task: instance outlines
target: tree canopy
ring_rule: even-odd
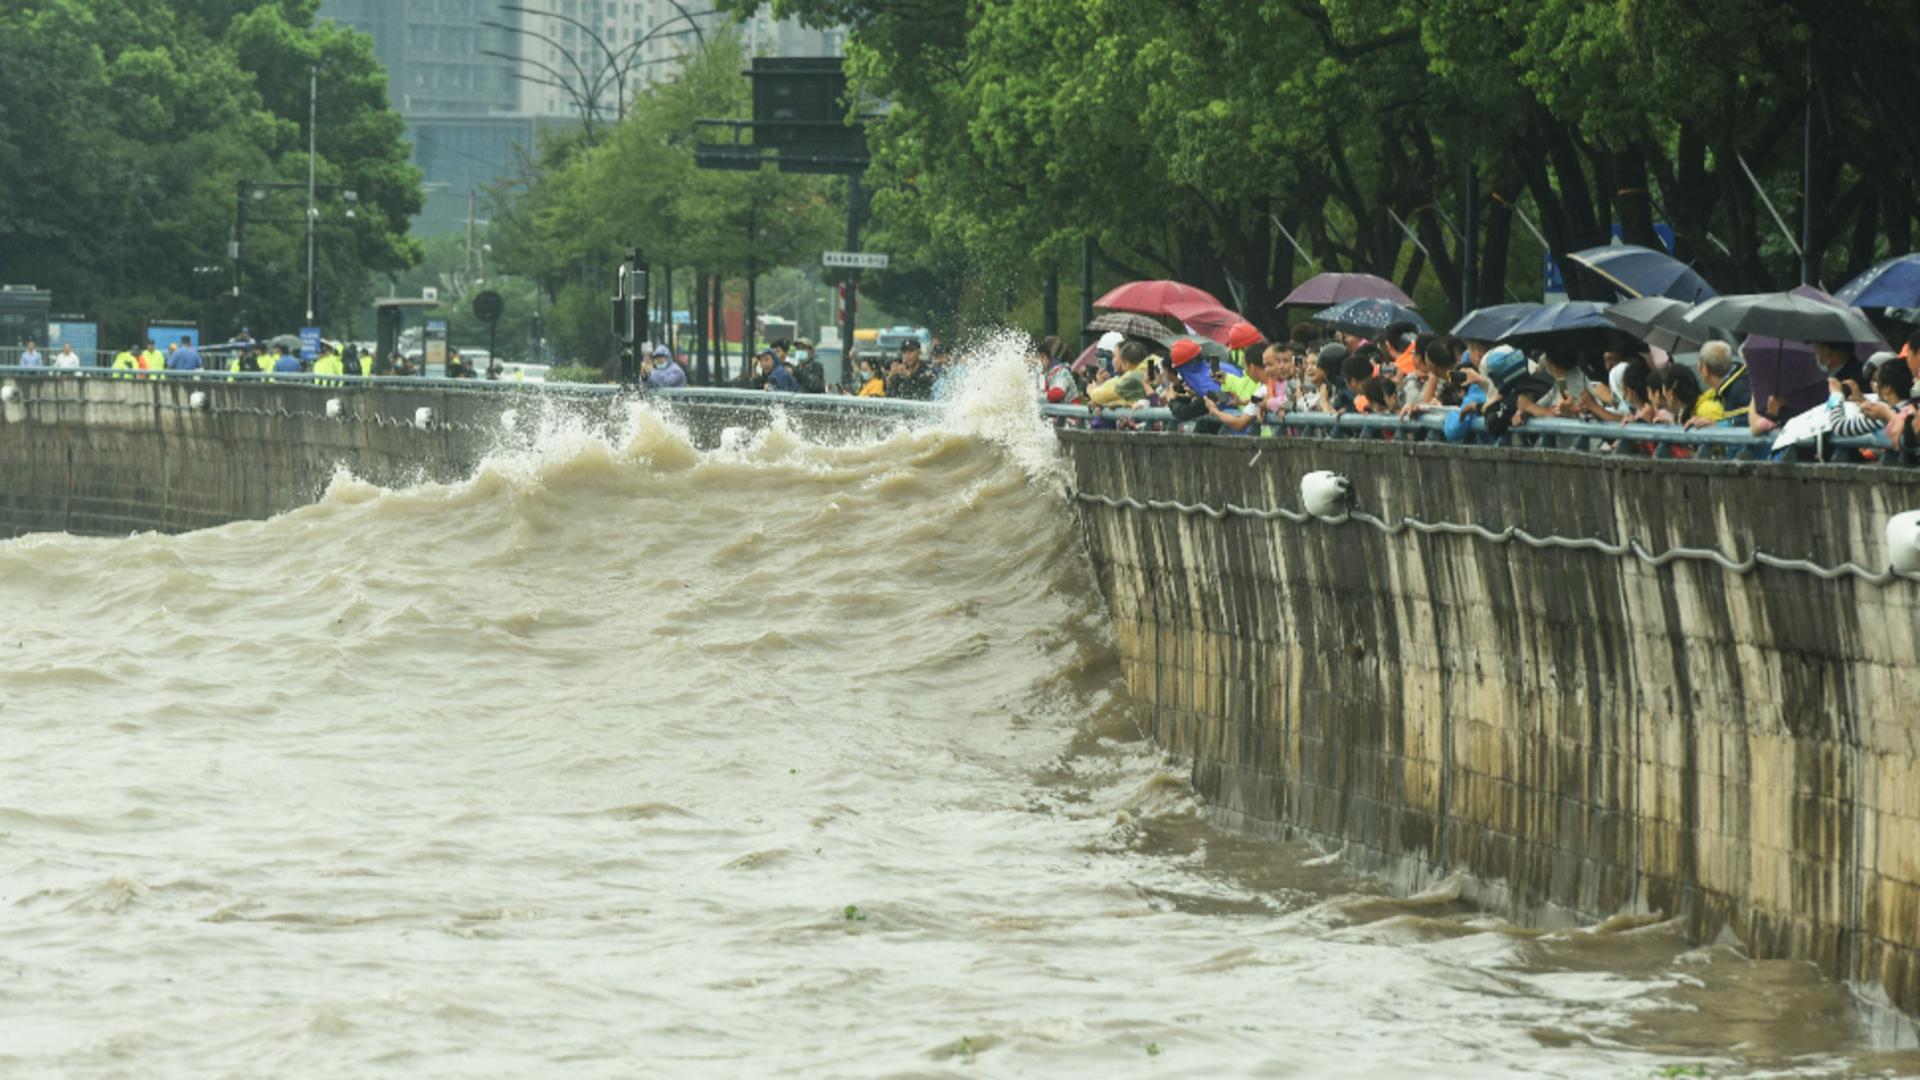
[[[733,277],[818,258],[844,219],[844,187],[839,181],[783,174],[771,168],[742,172],[701,170],[694,162],[694,144],[725,137],[698,130],[698,119],[747,119],[752,111],[745,52],[736,34],[710,37],[704,50],[690,53],[677,75],[642,90],[620,121],[589,142],[583,131],[548,140],[522,180],[497,191],[494,248],[503,268],[544,281],[555,303],[549,329],[563,355],[597,359],[605,353],[607,290],[591,282],[594,273],[618,262],[625,246],[639,247],[658,275],[666,267]]]
[[[319,69],[317,182],[356,192],[355,221],[337,197],[323,201],[317,273],[323,317],[336,324],[371,295],[370,273],[402,270],[419,258],[406,227],[421,202],[420,176],[409,163],[402,119],[388,107],[386,78],[365,35],[315,19],[316,0],[37,0],[0,5],[0,39],[7,42],[8,60],[0,66],[0,280],[52,288],[57,308],[102,317],[109,342],[138,335],[148,318],[194,318],[214,337],[224,337],[244,319],[278,331],[298,325],[305,312],[305,192],[271,189],[249,206],[241,297],[234,301],[228,244],[235,226],[237,182],[298,184],[306,181],[309,71]]]
[[[1469,308],[1539,291],[1540,235],[1555,255],[1609,241],[1616,227],[1627,241],[1657,245],[1656,223],[1673,227],[1679,253],[1725,290],[1781,289],[1800,280],[1798,257],[1761,199],[1764,191],[1797,234],[1809,181],[1820,278],[1834,286],[1878,255],[1911,248],[1920,99],[1897,84],[1920,33],[1895,0],[1326,0],[775,0],[776,14],[852,26],[849,63],[866,94],[887,102],[886,117],[872,128],[876,226],[897,251],[926,251],[923,270],[970,294],[974,310],[991,309],[1001,292],[1073,265],[1083,236],[1097,239],[1103,277],[1176,277],[1205,287],[1271,323],[1273,302],[1313,269],[1367,269],[1395,277],[1434,311]],[[1813,176],[1801,177],[1802,140],[1810,108],[1815,149]],[[1477,292],[1462,295],[1462,261],[1474,253]],[[1469,205],[1477,219],[1471,247],[1463,241]]]

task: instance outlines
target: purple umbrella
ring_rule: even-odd
[[[1293,290],[1278,306],[1303,305],[1325,307],[1356,299],[1374,299],[1390,301],[1408,308],[1415,306],[1411,298],[1391,282],[1372,274],[1356,273],[1325,272],[1317,275]]]
[[[1811,344],[1752,334],[1742,345],[1741,356],[1747,366],[1749,382],[1756,408],[1763,407],[1771,396],[1780,396],[1786,404],[1782,417],[1796,415],[1823,402],[1828,394],[1828,375],[1814,358]],[[1847,306],[1819,289],[1803,285],[1790,291],[1794,294],[1839,307]],[[1886,348],[1885,343],[1855,343],[1856,356],[1864,363],[1876,352]]]

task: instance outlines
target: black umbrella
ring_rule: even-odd
[[[1684,263],[1663,252],[1635,245],[1613,244],[1570,253],[1570,258],[1591,270],[1633,297],[1662,296],[1697,304],[1719,295],[1703,278]]]
[[[1603,315],[1614,325],[1655,347],[1671,352],[1693,352],[1718,334],[1713,328],[1689,319],[1686,314],[1694,305],[1665,297],[1650,296],[1617,303],[1606,308]]]
[[[1688,319],[1734,333],[1757,334],[1791,341],[1812,342],[1882,343],[1881,335],[1860,311],[1797,293],[1778,293],[1737,295],[1717,298],[1691,308],[1687,313]]]
[[[1165,343],[1171,338],[1171,330],[1151,317],[1128,312],[1109,312],[1096,317],[1087,326],[1087,330],[1095,333],[1116,332],[1129,336]]]
[[[1497,305],[1474,310],[1466,314],[1451,330],[1451,335],[1472,341],[1494,342],[1499,340],[1518,322],[1541,308],[1543,304],[1532,302],[1523,302]]]

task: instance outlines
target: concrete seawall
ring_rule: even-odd
[[[1908,1013],[1920,1013],[1920,583],[1876,584],[1764,567],[1740,575],[1695,559],[1654,566],[1637,557],[1402,530],[1082,503],[1080,514],[1131,686],[1161,744],[1191,760],[1196,786],[1223,820],[1258,831],[1312,837],[1412,889],[1452,873],[1469,874],[1475,899],[1527,921],[1586,920],[1634,910],[1679,916],[1698,940],[1731,934],[1758,956],[1807,957],[1833,975],[1880,987]],[[288,510],[315,499],[342,464],[379,484],[463,477],[491,450],[550,407],[611,426],[611,397],[406,383],[334,388],[289,383],[0,378],[0,537],[50,529],[109,536],[143,528],[179,532]],[[1652,553],[1685,546],[1886,566],[1881,530],[1890,514],[1920,507],[1920,476],[1908,471],[1631,461],[1540,451],[1487,452],[1356,440],[1220,440],[1065,433],[1079,491],[1114,499],[1297,509],[1299,476],[1320,468],[1351,476],[1362,507],[1385,518],[1521,527],[1538,536],[1638,538]],[[703,443],[727,426],[764,425],[764,408],[711,400],[677,405]],[[872,415],[831,399],[789,414],[801,430],[832,431]]]
[[[129,379],[0,375],[0,387],[12,396],[0,402],[0,539],[43,530],[114,536],[142,530],[181,532],[283,512],[315,501],[343,465],[364,480],[388,486],[466,478],[489,451],[514,445],[554,413],[565,413],[570,423],[610,432],[620,424],[623,408],[609,387],[551,387],[391,379],[327,386],[307,381],[207,378]],[[765,426],[765,405],[722,398],[673,405],[696,439],[711,445],[726,426]],[[840,401],[788,414],[791,425],[806,435],[874,424],[877,411]],[[886,424],[911,411],[911,403],[896,403],[877,417]],[[425,425],[416,422],[422,408],[431,412]]]
[[[1642,558],[1370,527],[1082,504],[1085,535],[1111,609],[1129,682],[1162,745],[1191,759],[1196,786],[1222,818],[1258,830],[1313,837],[1413,889],[1454,871],[1470,874],[1477,900],[1531,922],[1649,911],[1682,918],[1696,941],[1731,933],[1756,956],[1809,958],[1830,974],[1881,987],[1906,1012],[1920,1012],[1920,583],[1879,584],[1762,567],[1741,576],[1700,560],[1655,567]],[[1299,509],[1299,477],[1322,468],[1349,475],[1362,507],[1383,518],[1522,527],[1536,536],[1638,538],[1654,553],[1685,546],[1887,566],[1882,532],[1890,514],[1920,507],[1920,477],[1906,471],[1622,460],[1544,451],[1478,452],[1449,447],[1340,440],[1206,440],[1067,433],[1079,490],[1117,499]]]

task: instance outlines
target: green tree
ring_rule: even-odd
[[[918,239],[933,257],[917,271],[968,293],[961,307],[975,316],[1004,310],[1001,293],[1031,289],[1070,262],[1082,236],[1098,237],[1102,279],[1171,276],[1207,287],[1261,322],[1297,273],[1316,268],[1365,269],[1397,277],[1435,317],[1535,289],[1508,269],[1539,265],[1535,229],[1555,255],[1605,242],[1616,225],[1628,240],[1652,244],[1660,221],[1679,233],[1679,251],[1725,290],[1778,288],[1797,280],[1796,257],[1763,206],[1746,170],[1797,225],[1808,180],[1823,279],[1837,284],[1878,254],[1910,248],[1916,213],[1912,136],[1920,133],[1920,100],[1895,85],[1920,33],[1891,0],[1845,0],[1838,10],[1806,0],[1520,0],[1029,0],[775,0],[778,14],[852,26],[848,63],[863,90],[888,106],[873,132],[876,235]],[[1475,209],[1476,294],[1462,294],[1468,201]],[[1817,154],[1811,177],[1801,177],[1800,138],[1810,110]],[[1597,280],[1574,277],[1575,290],[1605,291]],[[1835,32],[1837,26],[1875,26],[1871,35]]]
[[[0,278],[52,287],[59,307],[98,314],[111,341],[131,339],[149,317],[195,317],[213,336],[224,336],[242,314],[268,330],[296,326],[304,308],[304,227],[262,224],[248,231],[247,288],[239,307],[226,295],[232,283],[227,248],[235,216],[236,180],[303,182],[306,174],[307,71],[317,64],[321,73],[319,182],[353,187],[360,196],[355,225],[324,229],[319,282],[336,309],[369,296],[368,272],[404,268],[417,256],[405,224],[420,202],[418,174],[408,165],[401,121],[385,104],[385,80],[366,37],[314,20],[312,0],[203,0],[169,6],[126,0],[45,0],[32,6],[0,5],[0,32],[14,53],[0,73]],[[259,207],[255,217],[298,216],[305,206],[290,200]]]
[[[496,248],[509,269],[545,282],[556,305],[550,328],[555,341],[574,358],[599,361],[607,346],[606,290],[592,284],[595,272],[617,263],[625,246],[639,247],[654,269],[654,288],[662,287],[666,267],[738,277],[813,258],[833,239],[843,204],[835,182],[763,169],[751,172],[715,172],[698,169],[693,158],[698,119],[744,119],[752,106],[744,50],[735,34],[712,37],[703,52],[689,54],[679,74],[638,94],[622,121],[604,130],[596,144],[572,137],[542,150],[541,165],[521,184],[495,192],[504,239]]]

